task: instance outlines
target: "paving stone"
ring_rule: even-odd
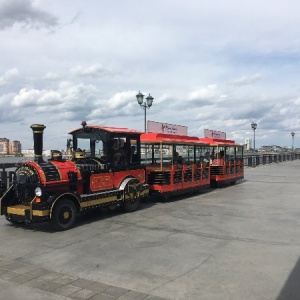
[[[0,274],[0,278],[6,280],[8,280],[12,278],[21,275],[13,271],[7,271],[5,272]]]
[[[40,276],[39,279],[46,280],[53,281],[57,279],[58,279],[63,276],[63,274],[55,272],[51,272],[47,273],[43,275]]]
[[[6,264],[2,266],[4,268],[10,271],[16,271],[21,268],[25,268],[23,267],[27,266],[22,263],[16,262],[13,262]]]
[[[44,270],[46,269],[37,268],[35,269],[34,269],[26,273],[28,275],[30,275],[34,277],[39,277],[44,275],[50,272],[51,271]]]
[[[87,286],[86,289],[87,289],[100,293],[111,287],[110,285],[105,284],[98,282],[93,282],[92,284]]]
[[[88,280],[84,279],[80,279],[80,278],[70,283],[70,285],[82,288],[85,288],[95,282]]]
[[[78,277],[66,275],[64,275],[60,277],[53,280],[53,281],[58,283],[67,285],[74,281],[78,279]]]
[[[0,265],[1,267],[6,265],[11,264],[11,261],[5,260],[4,259],[0,259]]]
[[[96,294],[97,294],[96,292],[89,290],[86,289],[82,289],[70,295],[69,297],[74,299],[81,300],[85,300],[89,299]]]
[[[33,277],[29,275],[23,274],[21,274],[17,276],[10,279],[9,280],[9,281],[20,284],[27,282],[33,279]]]
[[[28,265],[25,265],[21,266],[16,269],[14,269],[14,271],[19,273],[21,274],[25,274],[32,271],[36,269],[36,267]]]
[[[128,290],[126,289],[113,286],[111,286],[102,293],[113,297],[119,297],[128,292]]]
[[[144,299],[149,295],[147,294],[146,294],[134,291],[128,291],[128,292],[119,297],[118,300],[140,300]]]
[[[7,270],[0,267],[0,274],[3,273],[7,272]]]
[[[158,297],[156,296],[150,295],[145,298],[142,300],[167,300],[164,298]]]
[[[73,286],[67,285],[65,285],[61,287],[54,291],[54,293],[59,295],[67,297],[68,296],[69,296],[74,293],[80,290],[81,288]]]
[[[45,291],[52,292],[63,286],[64,285],[50,281],[46,281],[37,279],[33,279],[33,280],[26,282],[24,284],[32,287],[40,289]]]
[[[97,294],[91,297],[89,300],[115,300],[118,298],[114,297],[108,295],[100,294],[101,293]]]

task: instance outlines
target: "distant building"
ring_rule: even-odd
[[[251,150],[252,146],[252,140],[250,138],[246,138],[245,140],[246,150],[249,150],[247,151]]]
[[[0,154],[5,155],[9,154],[9,139],[5,138],[0,138]]]
[[[0,138],[0,154],[5,155],[11,155],[20,154],[21,152],[21,145],[20,141],[14,140],[16,141],[10,141],[9,139],[5,138]]]
[[[14,140],[16,141],[13,141],[9,142],[9,154],[20,154],[21,152],[21,145],[20,141]]]

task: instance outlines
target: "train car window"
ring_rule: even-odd
[[[152,145],[144,144],[142,144],[141,147],[141,163],[144,164],[150,164],[152,160],[152,154],[151,156],[152,150]]]
[[[155,163],[159,163],[159,164],[163,162],[164,151],[163,146],[162,144],[157,144],[159,145],[153,145],[155,146],[154,149],[155,152],[154,153]]]
[[[126,137],[117,137],[113,139],[113,162],[115,166],[123,166],[127,164],[128,164],[128,157],[129,155],[128,150],[126,146]]]
[[[102,140],[91,141],[90,139],[85,139],[79,138],[77,141],[77,148],[79,148],[85,152],[86,154],[86,156],[92,156],[101,157],[105,155],[104,150],[104,145],[102,141]]]
[[[196,158],[196,163],[205,164],[210,164],[211,162],[211,158],[210,147],[208,146],[196,146],[196,150],[195,154]]]
[[[130,147],[129,149],[130,153],[129,152],[130,157],[129,160],[130,164],[140,164],[140,161],[139,140],[137,139],[130,138]]]
[[[243,161],[243,146],[237,146],[236,149],[236,157],[237,161]]]
[[[172,145],[168,144],[159,143],[155,144],[142,144],[141,147],[141,162],[147,165],[150,164],[154,164],[166,165],[171,163],[172,161]]]
[[[193,164],[194,162],[194,154],[195,154],[194,150],[194,146],[192,145],[187,145],[186,148],[186,157],[185,159],[187,164]]]
[[[235,146],[227,146],[225,152],[226,153],[225,158],[226,161],[231,161],[231,162],[235,161]]]
[[[173,148],[172,160],[172,164],[179,166],[177,167],[182,167],[183,165],[187,163],[188,157],[188,147],[185,145],[181,145],[175,144]]]

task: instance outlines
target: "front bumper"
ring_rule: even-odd
[[[4,207],[2,210],[2,214],[5,215],[8,220],[18,222],[24,222],[28,223],[35,222],[42,222],[50,220],[50,210],[48,209],[34,209],[29,205],[23,205],[19,204],[19,205]]]

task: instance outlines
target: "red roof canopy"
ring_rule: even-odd
[[[116,127],[100,126],[87,126],[84,128],[89,129],[102,130],[104,131],[116,133],[131,133],[142,134],[143,132],[137,130],[125,128]],[[69,132],[69,134],[74,134],[74,133],[82,131],[83,127],[79,128]]]
[[[241,146],[240,144],[236,144],[234,140],[221,139],[209,138],[200,138],[198,139],[205,143],[208,143],[213,146],[213,145],[220,146]]]
[[[141,142],[144,143],[166,143],[170,144],[174,143],[179,144],[207,144],[207,142],[200,141],[198,137],[188,136],[182,135],[178,135],[159,133],[143,133],[141,136]]]

